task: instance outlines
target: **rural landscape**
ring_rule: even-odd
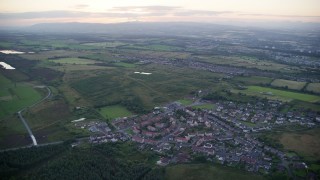
[[[94,5],[77,4],[76,11],[46,11],[28,12],[23,10],[37,6],[32,4],[25,7],[15,7],[17,12],[2,8],[0,31],[0,179],[85,179],[180,180],[227,180],[231,179],[286,180],[320,180],[320,24],[311,20],[304,22],[301,18],[319,18],[320,16],[296,15],[237,14],[237,18],[251,16],[262,18],[265,23],[240,24],[236,20],[228,24],[222,16],[229,18],[239,11],[208,11],[172,6],[113,6],[107,13],[82,11]],[[269,25],[263,16],[283,18],[299,18],[294,21]],[[124,22],[115,20],[110,23],[101,23],[100,18],[127,18]],[[198,16],[203,19],[209,18],[223,18],[215,23],[194,19]],[[78,16],[86,21],[77,20]]]
[[[189,177],[208,179],[218,174],[221,179],[236,177],[242,179],[300,179],[312,177],[319,178],[320,166],[320,143],[319,139],[320,111],[319,51],[314,44],[319,43],[313,37],[320,34],[285,34],[280,38],[275,31],[271,37],[278,37],[265,42],[255,38],[261,30],[241,28],[234,32],[231,27],[217,26],[213,25],[201,34],[190,37],[190,32],[177,34],[173,29],[168,37],[156,31],[149,30],[150,35],[143,35],[133,29],[141,24],[119,24],[119,28],[131,27],[133,30],[121,35],[113,32],[104,34],[87,33],[79,34],[67,34],[63,32],[51,32],[39,33],[42,26],[32,27],[24,32],[12,32],[2,31],[1,36],[1,61],[12,68],[1,68],[1,115],[1,171],[2,177],[33,178],[64,178],[72,173],[76,176],[98,176],[108,179],[130,176],[145,179],[177,179]],[[198,24],[176,24],[180,31]],[[81,168],[93,168],[92,173],[80,174]],[[145,28],[168,25],[167,24],[144,24]],[[100,164],[115,162],[113,170]],[[56,166],[66,166],[65,162],[70,164],[67,169],[57,171]],[[89,24],[78,24],[79,28]],[[106,30],[113,25],[105,25]],[[54,23],[53,27],[62,25]],[[49,164],[44,162],[50,158]]]

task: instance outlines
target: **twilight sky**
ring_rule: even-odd
[[[109,23],[135,21],[144,21],[148,22],[153,21],[167,22],[172,21],[209,22],[243,21],[241,22],[264,21],[285,21],[320,22],[320,0],[160,0],[156,1],[146,0],[0,0],[0,21],[2,26],[20,26],[46,22],[78,22]]]

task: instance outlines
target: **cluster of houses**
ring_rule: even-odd
[[[84,128],[88,128],[93,134],[90,138],[90,143],[97,143],[126,141],[130,140],[139,144],[139,149],[151,150],[158,154],[160,158],[157,164],[163,166],[173,163],[183,163],[191,161],[200,156],[212,161],[230,166],[239,166],[249,171],[258,172],[270,172],[271,168],[279,165],[274,163],[275,158],[282,162],[286,161],[287,157],[285,153],[275,148],[271,147],[260,141],[254,136],[255,132],[267,131],[275,127],[290,123],[305,125],[311,127],[318,125],[319,118],[315,112],[281,112],[282,103],[278,101],[271,101],[257,102],[253,104],[247,103],[237,103],[229,101],[215,101],[213,109],[209,110],[202,109],[202,110],[184,106],[176,102],[169,104],[165,107],[161,108],[157,108],[151,113],[140,116],[136,116],[127,118],[118,118],[111,123],[115,127],[116,131],[111,131],[107,123],[93,121],[87,122],[76,122],[75,125]]]

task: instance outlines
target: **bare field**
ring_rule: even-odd
[[[304,132],[298,133],[285,133],[281,135],[279,141],[280,139],[281,144],[283,144],[285,149],[294,151],[301,155],[306,157],[312,159],[314,158],[319,160],[320,158],[320,129],[318,128],[319,129],[315,129]]]
[[[275,79],[271,84],[271,86],[285,88],[296,90],[301,90],[306,84],[306,82],[301,82],[288,80],[280,79]]]

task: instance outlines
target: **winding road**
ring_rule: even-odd
[[[51,96],[51,92],[50,88],[49,88],[46,86],[35,86],[38,88],[46,88],[48,92],[47,96],[42,99],[39,101],[29,106],[24,108],[17,112],[20,119],[24,125],[27,130],[29,135],[31,138],[33,145],[36,146],[38,145],[37,141],[30,128],[26,121],[26,120],[22,115],[23,111],[24,111],[28,108],[34,107],[35,106],[39,104],[44,101]]]

